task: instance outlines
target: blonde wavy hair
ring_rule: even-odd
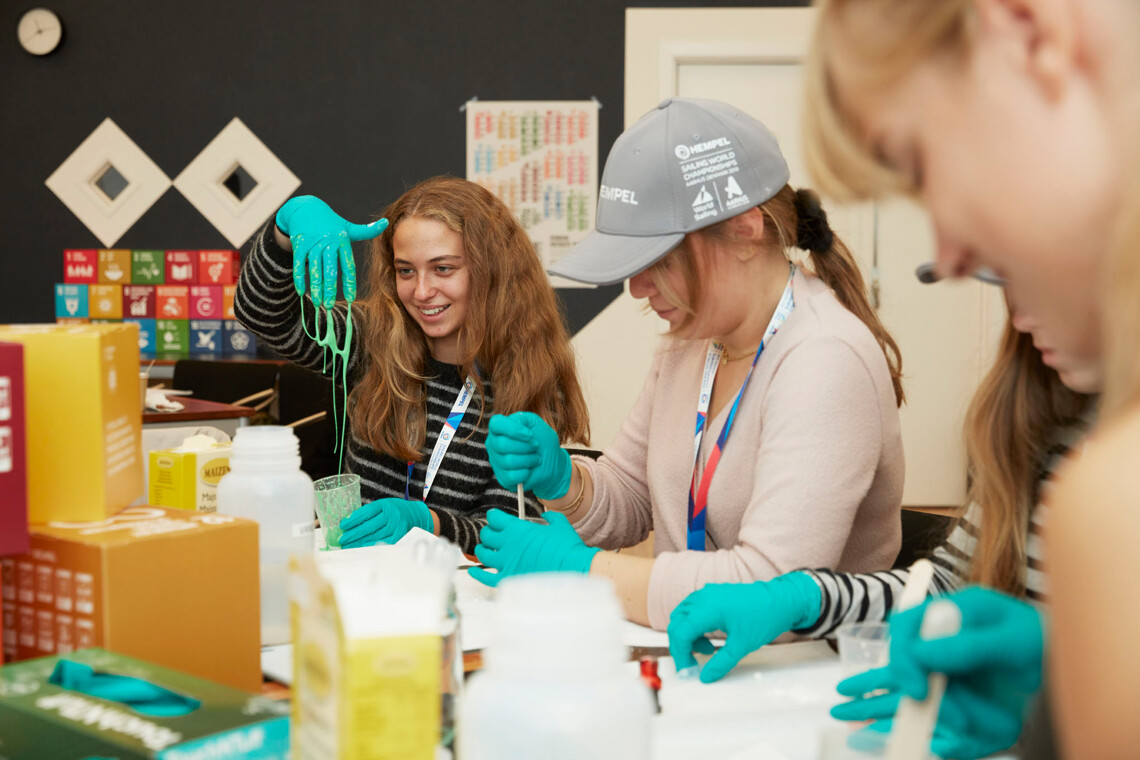
[[[851,117],[835,82],[836,58],[842,50],[844,78],[860,89],[880,90],[900,81],[921,62],[935,55],[966,57],[972,42],[975,13],[973,0],[818,0],[819,17],[805,68],[804,155],[815,187],[829,197],[850,201],[912,191],[910,179],[887,166],[874,152]]]
[[[426,436],[426,365],[430,357],[427,338],[397,296],[393,241],[394,232],[407,217],[438,220],[461,235],[469,269],[469,300],[466,319],[459,332],[460,372],[476,378],[480,414],[532,411],[543,417],[566,442],[589,443],[588,411],[576,374],[575,361],[558,301],[527,234],[510,211],[496,196],[475,183],[452,177],[434,177],[411,188],[383,212],[390,226],[374,242],[364,296],[358,302],[367,370],[352,392],[350,414],[354,434],[378,451],[400,459],[418,462]],[[494,409],[486,409],[482,382],[489,379],[494,383]]]

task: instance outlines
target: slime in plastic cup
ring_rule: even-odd
[[[329,549],[339,549],[339,540],[342,533],[340,522],[361,506],[360,477],[354,474],[344,474],[324,478],[315,482],[315,508],[322,527],[327,545]]]

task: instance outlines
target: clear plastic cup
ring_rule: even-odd
[[[339,522],[361,506],[360,477],[354,474],[344,474],[324,478],[315,482],[315,507],[325,538],[328,550],[340,549],[339,542],[342,532]]]
[[[838,649],[844,679],[875,668],[886,666],[889,662],[889,624],[885,622],[846,623],[837,630]]]

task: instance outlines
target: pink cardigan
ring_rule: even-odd
[[[793,282],[795,309],[758,361],[709,491],[706,552],[685,550],[696,405],[708,342],[663,340],[639,398],[624,421],[616,439],[598,460],[577,459],[592,475],[594,490],[590,511],[574,526],[586,543],[611,549],[637,544],[653,530],[655,560],[648,593],[649,620],[654,628],[665,629],[672,609],[690,593],[707,583],[763,580],[803,567],[865,572],[889,568],[900,548],[900,507],[904,470],[898,413],[888,368],[882,352],[866,325],[843,307],[822,280],[798,270]],[[699,456],[702,468],[727,416],[730,403],[708,424]]]

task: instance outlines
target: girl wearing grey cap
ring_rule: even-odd
[[[897,407],[903,401],[898,350],[868,302],[861,275],[850,253],[832,232],[814,194],[788,187],[788,169],[772,134],[756,120],[721,102],[676,98],[663,103],[617,139],[604,168],[595,231],[550,271],[598,285],[629,279],[630,292],[670,324],[642,392],[613,443],[597,461],[567,455],[554,432],[532,414],[491,418],[487,448],[496,476],[506,488],[521,483],[547,502],[546,524],[527,523],[493,510],[475,553],[492,572],[475,569],[474,575],[489,584],[516,573],[550,570],[590,572],[613,578],[630,619],[663,630],[675,605],[704,583],[766,580],[803,566],[866,572],[889,567],[899,549],[903,462]],[[654,559],[600,551],[636,544],[654,531]],[[804,267],[790,263],[793,247],[811,252]]]

